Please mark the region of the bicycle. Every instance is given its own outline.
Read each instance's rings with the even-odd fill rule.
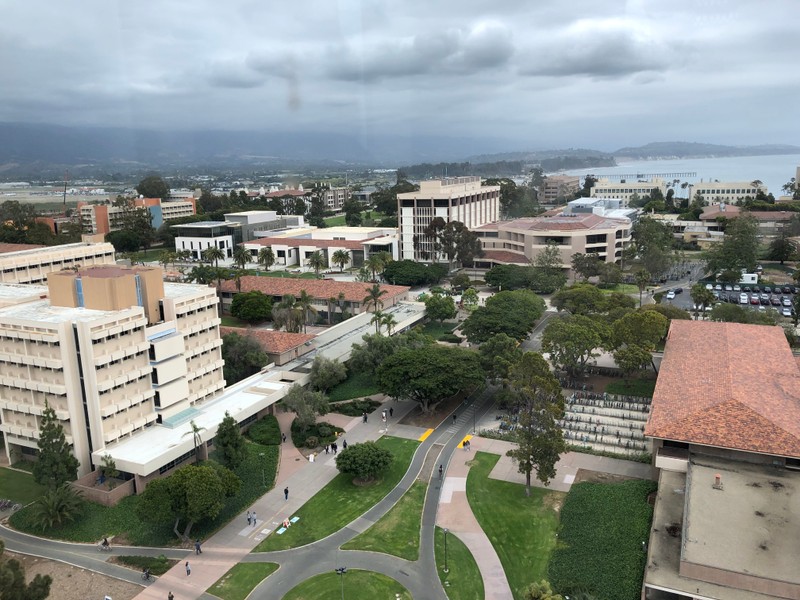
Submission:
[[[111,552],[112,550],[111,546],[100,543],[99,545],[98,543],[98,550],[101,552]]]
[[[150,574],[149,570],[145,570],[141,575],[142,580],[146,581],[150,581],[154,580],[153,576]]]

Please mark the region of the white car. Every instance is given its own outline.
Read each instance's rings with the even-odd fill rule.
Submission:
[[[673,290],[671,290],[667,293],[666,298],[666,299],[671,300],[675,298],[676,296],[675,291]]]
[[[739,284],[734,284],[733,289],[733,290],[738,292],[741,291],[741,288]]]
[[[748,294],[744,293],[740,293],[739,298],[739,303],[742,304],[749,304],[749,298]]]
[[[714,288],[714,287],[711,283],[705,285],[705,288],[709,290],[713,290]]]
[[[792,316],[792,309],[788,307],[783,307],[781,312],[784,317],[788,317],[791,318]]]

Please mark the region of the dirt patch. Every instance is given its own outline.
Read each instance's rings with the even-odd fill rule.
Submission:
[[[87,570],[55,561],[15,553],[6,551],[5,556],[17,559],[22,564],[25,570],[27,580],[31,581],[36,574],[50,575],[53,580],[49,597],[55,600],[85,600],[91,598],[102,598],[105,594],[117,600],[131,600],[143,590],[142,586],[123,581]]]
[[[415,406],[409,413],[400,420],[400,424],[426,428],[435,428],[454,410],[464,401],[464,396],[458,395],[448,400],[444,401],[437,406],[436,411],[428,414],[422,412],[420,405]]]
[[[557,513],[559,513],[563,505],[564,501],[567,495],[563,493],[553,493],[545,496],[543,500],[543,504]]]
[[[638,478],[628,476],[612,474],[584,469],[578,469],[576,474],[574,483],[586,482],[597,483],[616,483],[636,479]]]

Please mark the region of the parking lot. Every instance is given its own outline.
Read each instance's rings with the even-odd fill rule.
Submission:
[[[744,308],[765,312],[770,309],[774,310],[784,317],[791,318],[793,313],[793,303],[794,297],[800,290],[793,285],[767,286],[763,285],[715,284],[703,284],[714,293],[717,302],[726,302],[738,305]],[[695,310],[694,303],[691,297],[690,288],[680,287],[675,287],[665,294],[662,303],[669,304],[690,312]],[[710,311],[710,306],[705,308]]]

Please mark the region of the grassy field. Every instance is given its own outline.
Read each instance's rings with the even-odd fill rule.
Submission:
[[[248,323],[230,315],[223,315],[221,318],[221,326],[227,327],[246,328],[248,325]]]
[[[549,580],[555,589],[562,594],[578,587],[588,590],[600,600],[639,600],[646,559],[643,543],[648,539],[653,511],[647,500],[647,495],[656,489],[657,484],[651,481],[633,480],[615,484],[583,483],[573,485],[563,505],[558,546],[553,554],[548,570]]]
[[[273,533],[256,547],[254,552],[281,550],[299,547],[324,538],[340,529],[368,510],[394,488],[405,473],[419,442],[392,437],[382,437],[376,442],[382,447],[390,451],[394,457],[392,464],[381,480],[369,486],[354,486],[351,475],[339,474],[312,498],[302,506],[295,515],[301,519],[281,535]]]
[[[447,537],[447,564],[449,572],[444,573],[444,531],[437,526],[435,533],[435,553],[439,576],[449,600],[484,600],[484,588],[481,573],[474,558],[466,545],[454,535],[450,534]]]
[[[372,551],[393,555],[411,561],[417,560],[419,556],[421,518],[426,489],[426,485],[418,480],[412,486],[391,510],[366,531],[342,546],[343,549]]]
[[[452,334],[458,323],[447,322],[441,323],[437,321],[428,321],[423,327],[423,332],[437,340],[443,335]]]
[[[178,542],[172,530],[172,523],[155,525],[146,522],[139,518],[135,511],[139,496],[128,496],[113,508],[85,501],[83,510],[78,519],[59,528],[42,529],[33,521],[31,506],[13,514],[10,519],[12,526],[25,532],[53,539],[91,543],[99,541],[105,536],[124,535],[130,544],[140,546],[169,546]],[[272,488],[276,473],[279,453],[277,446],[262,446],[248,441],[248,457],[235,473],[243,480],[239,493],[225,500],[225,504],[216,519],[197,523],[192,530],[191,536],[206,539],[217,530],[243,511],[255,500]]]
[[[379,393],[380,391],[372,375],[368,373],[357,373],[349,372],[346,380],[329,391],[328,399],[333,402],[368,396]]]
[[[636,285],[628,284],[617,284],[611,287],[600,287],[601,292],[609,294],[612,293],[635,294],[639,294],[639,289]]]
[[[500,456],[477,452],[467,482],[467,499],[480,525],[489,538],[502,564],[515,599],[522,600],[524,588],[533,582],[545,579],[550,556],[556,544],[556,532],[558,525],[558,514],[556,507],[563,497],[563,493],[550,491],[535,487],[531,489],[531,495],[527,498],[523,485],[491,479],[488,476]]]
[[[207,591],[223,600],[244,600],[259,583],[278,569],[278,565],[274,563],[240,563],[235,565]]]
[[[325,573],[308,579],[291,590],[284,596],[282,600],[338,600],[343,597],[349,600],[367,600],[384,599],[412,600],[412,596],[400,583],[389,577],[378,573],[353,569],[347,571],[342,577],[335,573]]]
[[[624,380],[611,382],[606,387],[605,392],[612,394],[646,397],[653,397],[656,380],[628,379]]]
[[[121,555],[113,557],[117,562],[141,572],[145,568],[149,569],[152,575],[159,576],[165,573],[180,561],[168,558],[163,555],[157,557],[134,555]]]
[[[16,503],[27,504],[37,499],[43,492],[45,488],[34,481],[32,475],[28,473],[21,472],[6,468],[0,468],[0,499],[12,500]]]
[[[378,211],[372,210],[368,210],[361,213],[363,225],[367,225],[367,221],[375,222],[380,220],[386,216]],[[331,227],[346,226],[345,214],[326,218],[324,220],[327,227]]]

